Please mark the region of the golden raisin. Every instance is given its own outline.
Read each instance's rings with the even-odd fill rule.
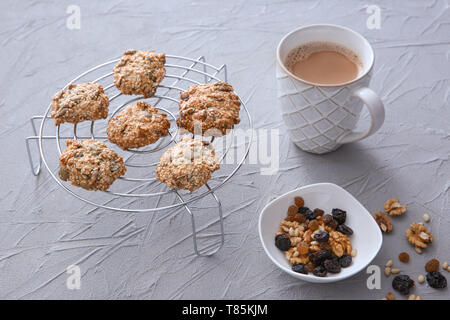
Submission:
[[[297,250],[298,252],[303,255],[307,253],[308,253],[309,247],[309,246],[306,242],[302,242],[298,245]]]
[[[296,206],[299,207],[304,207],[304,205],[305,203],[303,198],[301,197],[295,197],[294,200]]]
[[[425,270],[428,272],[432,272],[440,270],[439,269],[440,263],[439,261],[435,259],[431,259],[431,260],[427,262],[425,266]]]
[[[408,263],[410,258],[409,254],[405,252],[401,252],[399,255],[399,260],[404,263]]]
[[[289,218],[293,218],[298,212],[298,208],[294,205],[290,205],[292,206],[289,206],[287,213],[287,217]]]
[[[303,215],[297,212],[293,218],[293,221],[296,221],[300,223],[304,223],[306,221],[306,217]]]
[[[317,217],[320,217],[324,215],[324,211],[320,209],[317,208],[312,211],[317,214]]]
[[[318,229],[319,227],[319,222],[316,220],[311,220],[308,225],[308,229],[311,229],[309,230],[314,231]]]

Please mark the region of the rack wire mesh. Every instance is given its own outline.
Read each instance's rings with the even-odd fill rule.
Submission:
[[[209,256],[220,250],[224,243],[224,230],[222,204],[216,193],[240,168],[248,156],[253,135],[253,128],[250,114],[244,102],[240,99],[242,108],[240,127],[246,128],[249,133],[243,144],[236,144],[235,129],[222,138],[210,138],[218,153],[222,168],[225,159],[232,151],[241,150],[226,174],[220,175],[215,173],[205,186],[193,192],[186,192],[176,189],[171,189],[160,183],[154,176],[154,170],[148,169],[157,166],[160,155],[168,147],[176,143],[179,136],[176,124],[175,125],[179,92],[194,84],[208,83],[212,81],[227,81],[227,65],[216,67],[206,62],[204,56],[194,59],[172,55],[166,55],[166,64],[167,74],[153,97],[146,99],[142,97],[124,95],[116,89],[112,82],[113,72],[104,73],[106,68],[112,69],[112,65],[117,63],[119,59],[109,61],[87,70],[68,83],[63,89],[72,83],[89,81],[102,84],[110,102],[108,119],[72,125],[65,124],[57,126],[54,134],[46,134],[55,128],[50,116],[50,104],[42,116],[34,116],[30,119],[33,135],[25,139],[29,161],[33,175],[38,176],[44,166],[59,186],[76,198],[99,208],[125,212],[138,212],[147,213],[183,207],[190,216],[194,249],[195,253],[200,256]],[[171,124],[169,135],[151,146],[127,150],[123,158],[128,171],[125,176],[118,179],[108,191],[88,192],[60,180],[57,174],[59,157],[63,149],[61,145],[63,139],[93,139],[107,141],[106,130],[107,121],[128,105],[138,100],[148,100],[154,107],[167,114]],[[218,213],[218,223],[220,227],[219,242],[214,246],[208,246],[200,249],[197,240],[198,236],[195,210],[189,205],[209,195],[215,201]],[[33,156],[32,141],[36,143],[35,147],[39,154]],[[95,123],[104,124],[96,127]],[[162,197],[168,197],[164,202]],[[132,201],[123,201],[124,198]],[[40,122],[39,127],[35,125]]]

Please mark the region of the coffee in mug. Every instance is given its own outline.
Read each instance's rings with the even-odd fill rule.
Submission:
[[[376,93],[368,87],[370,83],[372,69],[374,62],[374,52],[368,41],[364,37],[352,30],[342,26],[321,24],[301,27],[289,33],[281,39],[276,52],[277,60],[276,75],[281,114],[290,137],[297,146],[308,152],[322,154],[335,150],[343,144],[361,140],[375,133],[383,123],[385,116],[383,103]],[[363,106],[368,109],[370,116],[369,126],[364,131],[355,131]]]
[[[320,85],[341,85],[352,81],[358,77],[360,70],[362,70],[362,64],[361,60],[355,52],[348,48],[336,43],[326,42],[311,42],[302,45],[292,50],[288,55],[285,64],[294,75],[308,82]]]

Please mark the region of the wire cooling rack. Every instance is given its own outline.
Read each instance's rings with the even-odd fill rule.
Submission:
[[[234,129],[224,137],[210,138],[220,159],[221,169],[217,170],[205,186],[192,192],[169,188],[156,179],[154,170],[162,153],[169,147],[179,141],[178,129],[175,122],[178,109],[179,92],[194,84],[200,84],[223,80],[227,81],[227,65],[216,67],[206,62],[204,56],[194,59],[166,54],[166,66],[167,72],[156,93],[153,97],[145,99],[141,96],[124,95],[114,87],[112,68],[120,59],[109,61],[87,70],[67,84],[64,89],[71,83],[91,82],[100,83],[109,97],[109,114],[107,119],[81,123],[77,125],[63,124],[56,127],[56,133],[53,119],[50,117],[51,109],[50,104],[42,116],[33,116],[30,120],[34,135],[27,137],[25,141],[30,165],[33,175],[39,175],[43,166],[59,186],[76,198],[96,207],[117,211],[149,213],[184,207],[191,218],[193,240],[195,253],[200,256],[209,256],[220,250],[224,243],[224,233],[222,205],[216,191],[226,183],[239,169],[247,158],[253,136],[253,127],[249,111],[241,99],[241,120],[239,127],[246,130],[246,137],[238,144]],[[58,160],[64,148],[66,139],[94,139],[108,142],[106,131],[107,121],[113,117],[124,108],[137,100],[145,100],[161,111],[167,114],[171,125],[169,135],[151,146],[124,151],[111,144],[124,159],[127,170],[126,174],[115,181],[108,191],[86,191],[61,180],[58,176]],[[198,209],[192,204],[204,199],[207,195],[211,195],[218,213],[218,220],[213,222],[220,225],[219,241],[200,249],[197,241],[196,216]],[[38,154],[34,153],[32,141],[35,141]],[[232,164],[224,163],[228,158],[232,158]],[[229,157],[234,152],[238,153],[236,157]]]

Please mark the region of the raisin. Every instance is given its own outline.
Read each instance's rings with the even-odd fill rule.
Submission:
[[[314,234],[314,239],[319,242],[327,242],[329,239],[329,233],[326,231],[318,231],[318,232]]]
[[[336,230],[344,234],[349,236],[353,234],[353,230],[351,228],[344,224],[341,224],[337,226]]]
[[[438,271],[434,271],[427,273],[426,277],[427,283],[428,283],[430,287],[437,289],[442,289],[447,287],[447,281],[445,277]]]
[[[332,215],[335,220],[340,224],[344,224],[346,220],[346,211],[337,208],[333,208],[335,209],[332,209]]]
[[[312,271],[312,273],[316,276],[321,277],[325,277],[327,275],[327,271],[324,266],[319,266],[315,268]]]
[[[304,207],[304,205],[305,203],[303,198],[301,197],[295,197],[294,200],[295,205],[298,207]]]
[[[303,215],[297,212],[293,218],[293,221],[298,221],[296,222],[302,223],[306,222],[306,217]]]
[[[292,270],[295,272],[304,274],[308,274],[308,273],[307,269],[303,263],[296,263],[292,265]]]
[[[407,275],[397,275],[393,280],[392,285],[394,289],[400,292],[400,293],[404,295],[408,295],[411,288],[414,287],[414,281]]]
[[[401,252],[399,255],[399,260],[404,263],[408,263],[410,258],[409,254],[405,252]]]
[[[313,253],[309,256],[309,260],[316,266],[317,266],[321,265],[324,261],[331,258],[332,256],[331,252],[327,250],[320,250],[318,251]]]
[[[333,219],[332,215],[326,214],[322,217],[323,222],[329,227],[335,230],[338,225],[337,221]]]
[[[342,268],[346,268],[350,266],[352,262],[352,258],[351,255],[345,254],[339,258],[339,262]]]
[[[311,220],[308,224],[308,229],[311,229],[309,230],[314,231],[318,229],[319,227],[319,222],[316,220]]]
[[[299,207],[298,212],[305,216],[307,218],[305,219],[312,220],[317,218],[316,214],[307,207]]]
[[[298,208],[296,206],[292,205],[290,206],[289,207],[287,213],[287,217],[293,219],[297,213],[298,212]]]
[[[431,259],[431,260],[427,262],[425,266],[425,270],[428,272],[438,271],[440,266],[440,265],[439,261],[435,259]]]
[[[338,273],[341,271],[341,267],[339,262],[338,259],[328,259],[324,261],[323,265],[326,270],[331,273]]]
[[[308,253],[309,249],[309,247],[308,243],[304,242],[302,242],[297,246],[297,250],[300,254],[304,255],[304,254]]]
[[[324,211],[320,209],[317,208],[313,210],[314,214],[315,212],[318,218],[318,216],[322,216],[324,215]]]
[[[288,234],[280,234],[275,237],[275,244],[277,248],[283,251],[286,251],[290,249],[291,243],[290,239]]]

